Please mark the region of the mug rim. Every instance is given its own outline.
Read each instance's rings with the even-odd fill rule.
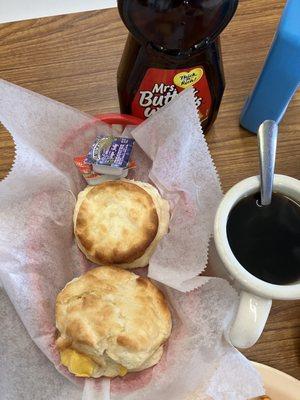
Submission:
[[[214,228],[214,237],[217,251],[225,267],[231,276],[235,279],[245,288],[251,292],[265,298],[287,300],[300,299],[300,282],[286,285],[279,285],[266,282],[256,277],[247,271],[239,262],[234,255],[229,244],[227,234],[227,222],[229,214],[236,203],[242,198],[256,192],[260,186],[260,180],[259,176],[252,176],[241,181],[232,187],[224,196],[220,203],[215,217]],[[274,189],[279,192],[293,197],[289,192],[297,193],[298,198],[293,200],[300,201],[300,181],[289,176],[274,174]]]

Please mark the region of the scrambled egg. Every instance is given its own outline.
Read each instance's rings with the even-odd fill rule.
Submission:
[[[128,371],[127,372],[127,368],[121,365],[119,367],[119,376],[123,377],[124,376],[126,375]]]
[[[91,377],[98,366],[97,363],[87,356],[82,354],[71,348],[64,349],[60,353],[61,363],[68,368],[69,371],[78,377]],[[123,366],[119,364],[119,376],[124,377],[127,373],[127,369]]]
[[[67,367],[69,371],[79,377],[91,377],[95,368],[97,367],[97,364],[91,359],[89,357],[79,353],[71,348],[68,348],[60,352],[61,362],[63,365]]]

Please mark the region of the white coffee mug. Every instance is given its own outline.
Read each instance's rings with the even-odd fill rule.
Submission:
[[[285,300],[300,299],[300,280],[292,284],[284,285],[279,285],[268,283],[254,276],[245,269],[234,256],[229,244],[227,234],[227,222],[230,212],[233,208],[241,199],[259,191],[260,189],[260,178],[255,176],[245,179],[234,186],[226,193],[219,206],[216,214],[214,226],[214,237],[216,249],[219,257],[234,285],[240,292],[240,301],[236,317],[229,333],[229,339],[234,346],[240,348],[247,348],[252,346],[259,338],[263,330],[271,308],[272,303],[272,299],[280,299]],[[290,177],[282,175],[275,175],[273,191],[287,196],[300,204],[300,181]]]

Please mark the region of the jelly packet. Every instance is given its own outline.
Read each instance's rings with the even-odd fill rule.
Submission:
[[[94,171],[91,164],[87,163],[86,160],[86,156],[79,156],[74,158],[74,163],[78,170],[84,178],[86,181],[88,185],[92,185],[92,186],[101,184],[102,183],[109,180],[116,180],[122,178],[126,178],[128,174],[128,170],[136,167],[136,165],[135,161],[133,161],[129,162],[128,167],[124,169],[122,174],[118,176],[119,175],[100,174]]]
[[[125,169],[128,169],[129,161],[135,140],[131,138],[110,136],[98,136],[97,138],[91,147],[85,160],[87,164],[91,164],[94,172],[101,174],[107,174],[119,177],[123,177]]]
[[[105,181],[114,179],[118,179],[120,177],[114,176],[116,177],[103,174],[99,174],[93,171],[92,166],[93,165],[89,164],[85,161],[86,157],[84,156],[79,156],[74,158],[74,163],[86,181],[88,185],[97,185]],[[127,172],[126,174],[124,177],[127,177]]]

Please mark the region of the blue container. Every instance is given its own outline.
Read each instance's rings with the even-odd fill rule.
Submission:
[[[274,120],[279,124],[293,95],[300,85],[300,0],[288,0],[287,2],[270,50],[261,73],[258,79],[251,95],[247,100],[241,115],[240,123],[246,129],[257,134],[258,128],[263,121],[268,120]]]

